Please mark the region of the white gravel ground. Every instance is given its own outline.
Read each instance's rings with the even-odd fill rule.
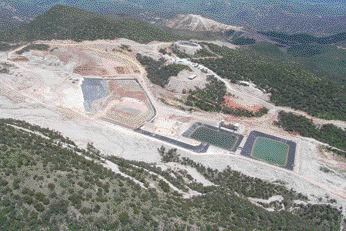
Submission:
[[[65,136],[69,137],[82,147],[86,147],[87,143],[92,143],[105,154],[117,156],[132,160],[160,163],[160,157],[156,149],[161,145],[170,146],[152,138],[145,137],[131,130],[99,120],[93,119],[83,115],[81,94],[77,84],[69,83],[65,73],[54,70],[55,67],[41,69],[43,64],[24,64],[20,67],[18,76],[0,74],[0,118],[12,118],[22,120],[59,131]],[[326,196],[337,199],[337,205],[344,207],[344,215],[346,215],[346,179],[344,174],[327,173],[320,171],[321,164],[318,159],[319,155],[318,144],[314,141],[297,138],[291,138],[298,142],[298,149],[296,161],[296,167],[293,172],[244,157],[237,154],[230,154],[213,147],[205,154],[198,154],[179,149],[181,155],[190,158],[207,166],[221,170],[228,166],[247,175],[270,181],[275,181],[279,180],[285,182],[289,188],[293,188],[297,191],[309,196],[311,200],[317,202],[320,196],[326,200]],[[279,134],[281,132],[271,127],[264,127],[265,123],[257,123],[247,122],[246,126],[252,123],[253,127],[244,129],[244,133],[256,128],[270,133]],[[181,166],[168,166],[171,167],[184,168],[199,182],[206,185],[212,184],[192,168]],[[154,106],[159,107],[159,115],[176,112],[177,115],[186,115],[186,113],[179,112],[174,109],[165,107],[155,101]],[[212,120],[217,118],[207,118],[209,114],[205,115],[189,115],[195,118],[201,118],[205,120]],[[6,59],[6,53],[0,53],[0,62]],[[133,46],[132,49],[141,49],[141,46]],[[59,95],[53,93],[58,89]],[[152,43],[151,47],[159,46]],[[129,42],[124,39],[124,43]],[[150,52],[150,48],[145,51]],[[38,71],[41,75],[36,75]],[[152,99],[154,97],[149,93]]]

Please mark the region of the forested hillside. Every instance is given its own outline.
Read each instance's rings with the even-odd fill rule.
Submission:
[[[277,32],[260,32],[263,34],[268,36],[275,41],[288,45],[307,44],[333,44],[344,41],[346,40],[346,33],[339,33],[334,35],[323,37],[317,37],[312,35],[306,34],[291,34],[293,35]]]
[[[194,90],[189,91],[185,103],[188,106],[210,112],[220,112],[241,117],[260,117],[268,113],[268,109],[264,107],[255,112],[246,109],[236,108],[232,108],[226,105],[224,99],[227,94],[227,90],[225,85],[222,81],[218,80],[214,77],[209,76],[207,79],[207,83],[205,87],[201,89],[197,88]]]
[[[169,82],[169,78],[173,76],[177,76],[182,70],[189,70],[189,67],[184,65],[179,64],[175,64],[165,65],[165,60],[163,59],[157,61],[151,58],[151,57],[140,55],[142,54],[137,54],[136,58],[145,68],[147,72],[147,76],[151,82],[162,87],[163,87]]]
[[[266,43],[259,43],[249,48],[252,51],[257,55],[269,57],[286,62],[295,63],[314,73],[320,77],[327,79],[336,83],[346,85],[346,49],[343,49],[335,45],[311,44],[305,44],[293,45],[285,49],[281,49],[274,44]]]
[[[196,0],[192,1],[184,0],[102,0],[95,1],[83,0],[3,0],[0,3],[0,13],[2,4],[6,5],[6,9],[14,9],[14,11],[9,13],[5,11],[0,17],[0,21],[13,20],[19,18],[24,19],[36,16],[57,4],[64,4],[100,13],[106,15],[125,14],[129,16],[135,16],[140,17],[144,14],[148,14],[153,16],[162,18],[173,17],[177,14],[198,14],[228,24],[249,27],[261,31],[282,31],[290,33],[311,33],[321,35],[325,34],[338,33],[341,31],[346,31],[345,18],[346,18],[345,1],[339,0],[328,1],[296,0],[277,1],[267,0]]]
[[[114,157],[110,158],[123,172],[144,183],[144,186],[140,186],[131,180],[113,172],[101,165],[99,152],[91,144],[86,151],[79,148],[69,139],[62,136],[57,132],[31,125],[24,122],[11,120],[0,120],[0,230],[158,230],[164,227],[164,230],[233,230],[237,229],[250,230],[265,228],[271,230],[339,230],[341,216],[338,210],[328,205],[295,205],[293,199],[306,200],[304,196],[277,184],[272,184],[246,176],[228,169],[222,172],[206,168],[188,159],[165,159],[165,161],[176,161],[194,168],[218,186],[205,187],[196,183],[187,184],[182,177],[172,178],[171,175],[152,164],[128,161]],[[279,212],[269,212],[250,203],[245,197],[267,198],[278,194],[284,197],[285,209]],[[184,187],[190,187],[203,193],[203,195],[184,200],[178,193],[174,192],[166,182],[149,172],[158,173],[167,179],[176,179],[171,183],[176,185],[180,182]]]
[[[106,17],[93,13],[70,7],[58,5],[52,8],[44,14],[37,17],[31,22],[22,26],[17,29],[8,30],[0,34],[0,41],[26,41],[41,40],[64,39],[69,39],[78,41],[87,40],[105,39],[126,38],[140,42],[147,42],[155,40],[167,41],[177,39],[180,37],[148,23],[134,19],[124,18],[115,19]]]
[[[210,49],[224,57],[221,59],[198,60],[203,64],[214,71],[222,77],[229,79],[233,82],[241,80],[252,81],[260,88],[271,94],[271,101],[278,105],[285,106],[305,111],[314,116],[329,119],[334,119],[345,120],[346,116],[346,86],[344,85],[335,83],[320,77],[302,66],[273,56],[265,56],[254,53],[250,50],[242,49],[233,50],[226,47],[220,47],[216,45],[209,44]]]
[[[314,138],[322,142],[327,143],[332,146],[339,149],[344,150],[342,155],[346,157],[346,131],[331,124],[324,125],[318,128],[312,121],[307,118],[303,116],[299,116],[292,113],[288,113],[281,111],[279,114],[279,118],[278,125],[287,131],[292,132],[297,132],[302,136]]]

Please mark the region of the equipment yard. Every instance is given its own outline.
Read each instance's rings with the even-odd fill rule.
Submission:
[[[211,168],[224,169],[228,166],[244,174],[273,182],[281,182],[288,187],[305,194],[315,203],[329,203],[329,198],[335,198],[337,202],[334,206],[346,206],[346,180],[345,169],[336,168],[331,159],[322,161],[320,156],[325,154],[321,147],[321,143],[317,141],[286,132],[274,124],[277,118],[278,111],[286,109],[269,103],[267,96],[252,84],[246,87],[235,84],[223,79],[209,70],[204,70],[187,60],[183,65],[190,67],[172,78],[164,88],[152,84],[147,77],[146,69],[135,59],[138,53],[148,56],[156,60],[164,59],[169,63],[177,62],[178,57],[160,54],[159,49],[172,47],[172,43],[154,42],[147,44],[141,44],[125,39],[112,40],[88,41],[79,43],[70,41],[37,41],[50,46],[48,51],[30,51],[20,55],[13,51],[6,53],[0,53],[0,63],[7,63],[8,73],[0,73],[0,117],[20,119],[56,130],[69,137],[82,147],[91,142],[106,155],[114,155],[132,160],[161,163],[157,149],[162,145],[178,149],[181,156],[190,158]],[[179,104],[186,96],[183,91],[205,86],[206,76],[212,74],[227,86],[228,102],[242,108],[249,108],[255,111],[264,105],[270,111],[263,116],[250,118],[225,115],[221,113],[187,110]],[[237,131],[229,131],[219,127],[220,120],[232,124],[239,124]],[[328,173],[320,170],[324,166],[331,169]],[[184,78],[181,85],[177,85],[179,78]]]

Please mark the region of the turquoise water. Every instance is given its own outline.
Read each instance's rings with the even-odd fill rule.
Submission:
[[[263,137],[257,137],[252,151],[252,156],[257,159],[263,160],[270,163],[281,166],[285,166],[287,163],[287,159],[289,147],[287,144],[271,139]]]

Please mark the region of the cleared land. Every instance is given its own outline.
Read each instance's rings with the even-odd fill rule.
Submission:
[[[142,87],[136,79],[85,79],[83,82],[82,87],[84,98],[84,102],[85,110],[97,118],[101,118],[107,121],[123,125],[127,127],[135,128],[140,126],[154,117],[156,112],[154,108]]]
[[[19,56],[13,52],[6,54],[0,54],[1,61],[11,64],[8,74],[1,74],[0,95],[0,117],[20,118],[45,127],[49,127],[69,136],[80,145],[85,145],[89,142],[93,143],[106,154],[119,156],[129,159],[148,162],[160,162],[160,157],[156,149],[162,145],[177,148],[182,157],[188,157],[213,168],[223,170],[228,166],[249,176],[263,179],[267,181],[280,181],[300,192],[308,195],[311,200],[317,203],[329,203],[330,198],[335,198],[339,201],[334,206],[345,205],[345,178],[341,173],[325,172],[320,170],[321,158],[318,144],[311,140],[304,139],[288,133],[273,125],[277,112],[276,107],[270,107],[270,113],[260,118],[243,118],[224,116],[218,113],[197,111],[192,112],[180,110],[162,103],[158,99],[170,93],[166,90],[150,84],[144,69],[135,59],[137,53],[149,56],[158,60],[161,56],[159,48],[171,46],[165,43],[140,44],[127,40],[100,41],[77,43],[69,41],[56,41],[48,43],[52,49],[48,51],[36,51],[26,52]],[[85,78],[109,79],[136,78],[157,110],[157,117],[144,125],[143,129],[147,131],[195,146],[201,144],[195,140],[180,135],[195,122],[214,125],[219,121],[224,120],[230,123],[237,123],[241,125],[239,133],[243,135],[248,134],[249,129],[260,131],[280,137],[288,137],[298,143],[294,171],[287,171],[279,167],[265,165],[255,159],[238,157],[240,150],[235,151],[235,155],[223,155],[229,154],[229,150],[218,148],[212,144],[205,154],[196,154],[189,150],[166,140],[153,139],[137,132],[104,121],[101,115],[95,116],[86,112],[84,105],[84,97],[81,86]],[[227,87],[232,92],[237,92],[236,99],[246,103],[256,104],[264,102],[260,95],[253,96],[254,89],[236,85],[226,82]],[[96,60],[98,56],[102,61],[96,63],[95,69],[101,68],[106,70],[107,74],[94,75],[93,69],[83,74],[74,73],[77,66]],[[132,70],[130,74],[120,74],[113,68],[123,66],[128,70]],[[133,52],[123,51],[118,51],[122,44],[129,46]],[[27,61],[12,61],[19,57],[24,57]],[[112,106],[123,106],[120,101]],[[109,109],[100,106],[101,112]],[[84,54],[78,56],[78,50]],[[198,75],[198,70],[191,68]],[[106,95],[110,96],[109,87]],[[98,104],[97,100],[92,103]]]

